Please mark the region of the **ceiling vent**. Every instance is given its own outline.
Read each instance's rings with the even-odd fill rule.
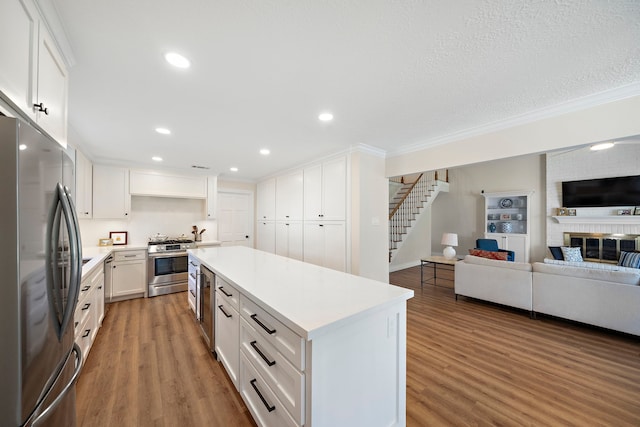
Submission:
[[[203,169],[207,170],[211,168],[210,167],[198,165],[192,165],[191,167],[195,169]]]

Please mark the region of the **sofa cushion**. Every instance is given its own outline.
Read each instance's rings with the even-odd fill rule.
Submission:
[[[618,265],[620,266],[634,268],[640,268],[640,253],[634,252],[629,252],[621,251],[619,260]]]
[[[512,269],[516,270],[531,271],[533,266],[529,263],[513,262],[504,262],[500,260],[489,259],[476,256],[472,255],[468,255],[464,258],[464,262],[471,264],[482,265]]]
[[[561,247],[561,250],[563,255],[563,259],[567,261],[580,262],[584,261],[583,260],[580,250],[580,248],[576,247]]]
[[[469,249],[469,254],[475,256],[490,259],[505,261],[507,261],[508,257],[508,253],[506,252],[493,251],[478,249]]]
[[[563,254],[560,246],[549,246],[549,249],[552,255],[555,260],[564,260]]]
[[[573,262],[561,260],[556,260],[545,258],[543,263],[565,266],[578,267],[582,267],[592,269],[604,270],[611,271],[619,271],[638,272],[638,269],[620,266],[616,264],[613,264],[601,262]]]
[[[632,271],[621,271],[598,269],[583,267],[575,267],[571,266],[537,262],[533,264],[533,273],[542,273],[551,274],[559,276],[570,276],[570,277],[605,281],[630,285],[636,285],[640,284],[640,270]]]

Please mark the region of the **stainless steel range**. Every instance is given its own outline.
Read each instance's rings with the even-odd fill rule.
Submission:
[[[187,249],[196,248],[196,243],[192,240],[184,238],[178,238],[164,239],[155,237],[150,240],[148,250],[148,296],[150,297],[177,292],[186,291],[188,287],[188,272]]]

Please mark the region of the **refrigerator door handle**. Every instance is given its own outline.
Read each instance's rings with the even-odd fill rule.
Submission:
[[[38,414],[34,419],[28,419],[22,427],[35,427],[40,422],[45,420],[48,416],[62,401],[67,394],[72,388],[76,382],[82,368],[82,352],[79,346],[75,342],[72,351],[75,355],[75,366],[73,374],[69,381],[55,398],[45,409],[40,412],[38,407],[34,412],[34,415]],[[49,389],[48,393],[40,402],[44,402],[47,397],[49,392],[54,388],[55,382]]]
[[[57,186],[53,193],[54,197],[47,217],[46,246],[45,250],[46,262],[45,272],[46,276],[46,284],[50,309],[53,320],[53,326],[59,340],[62,335],[61,326],[64,316],[63,311],[64,311],[62,294],[60,280],[61,278],[57,271],[60,262],[59,258],[58,247],[60,233],[61,211],[61,205],[59,188]]]
[[[72,321],[78,298],[81,279],[81,274],[82,260],[77,217],[71,199],[68,188],[63,188],[59,182],[57,187],[69,235],[70,265],[71,269],[70,274],[70,280],[67,297],[67,302],[64,308],[64,313],[60,330],[60,337],[64,334],[70,322]]]

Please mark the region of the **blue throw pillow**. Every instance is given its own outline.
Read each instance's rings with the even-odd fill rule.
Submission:
[[[576,262],[583,262],[583,260],[580,249],[579,247],[561,247],[562,254],[565,261]]]
[[[619,266],[635,268],[640,268],[640,253],[636,252],[630,252],[620,251],[620,257],[618,263]]]
[[[555,260],[564,260],[563,254],[561,248],[562,247],[553,246],[549,246],[549,249],[552,255]]]

